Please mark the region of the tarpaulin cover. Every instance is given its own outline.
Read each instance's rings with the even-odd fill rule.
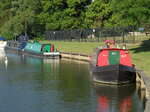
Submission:
[[[18,38],[18,42],[22,43],[23,42],[28,42],[29,38],[29,36],[26,36],[22,35]]]
[[[6,38],[4,37],[0,37],[0,40],[5,41],[6,41]]]

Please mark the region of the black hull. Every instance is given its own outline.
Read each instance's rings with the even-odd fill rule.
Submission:
[[[60,55],[44,55],[41,53],[29,51],[22,51],[23,53],[24,54],[36,57],[48,58],[51,59],[59,59],[60,57]]]
[[[91,64],[90,65],[91,79],[92,77],[93,81],[102,83],[115,84],[121,84],[135,82],[136,78],[136,73],[134,67],[130,67],[119,64],[115,65],[111,65],[102,67],[98,67],[94,66]]]

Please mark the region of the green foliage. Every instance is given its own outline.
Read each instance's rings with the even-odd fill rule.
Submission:
[[[58,30],[71,29],[82,28],[83,24],[84,13],[85,9],[86,0],[81,0],[83,1],[77,0],[57,0],[53,1],[43,2],[43,12],[41,12],[38,16],[41,25],[42,23],[45,27],[45,30]]]
[[[62,17],[60,21],[61,21],[61,25],[60,29],[63,29],[61,30],[66,29],[78,29],[82,28],[83,24],[82,20],[83,21],[84,20],[83,16],[84,18],[84,13],[79,11],[75,11],[75,8],[68,8],[65,10],[64,11],[62,14]]]
[[[10,40],[14,38],[15,40],[15,37],[12,32],[5,32],[1,34],[1,36],[6,37],[7,40]]]
[[[61,23],[59,22],[62,16],[62,12],[63,14],[62,9],[63,11],[66,6],[65,0],[55,0],[53,1],[49,1],[45,2],[43,1],[42,3],[43,7],[43,11],[37,16],[39,21],[41,25],[44,25],[44,28],[42,29],[49,30],[55,30],[60,29],[60,27]]]
[[[113,12],[112,18],[110,18],[110,22],[113,24],[117,24],[123,26],[130,26],[128,25],[135,26],[143,26],[143,27],[148,24],[150,23],[149,20],[150,22],[150,9],[149,5],[150,1],[148,0],[112,0],[111,3],[111,8]],[[115,20],[119,18],[119,21]]]
[[[11,11],[9,9],[11,8],[11,4],[10,0],[9,0],[6,2],[5,0],[1,0],[3,1],[0,1],[0,27],[7,21],[8,21],[11,15]]]
[[[45,30],[64,30],[88,28],[110,27],[119,26],[133,26],[144,27],[145,29],[149,29],[150,23],[150,13],[149,0],[94,0],[96,1],[92,2],[89,0],[0,0],[0,33],[3,34],[3,33],[8,32],[15,33],[19,35],[23,32],[24,32],[33,37],[41,37],[43,34]],[[12,36],[8,36],[9,38]]]
[[[106,22],[108,19],[111,12],[110,7],[109,9],[109,4],[104,3],[103,0],[97,0],[91,4],[86,12],[86,16],[85,23],[86,27],[94,28],[103,27]]]
[[[7,2],[9,3],[9,9],[8,6],[5,8],[8,8],[3,11],[4,8],[2,7],[6,6],[6,4],[4,1],[1,5],[1,12],[3,12],[0,17],[0,21],[1,23],[0,27],[0,31],[2,34],[6,32],[8,32],[17,33],[18,35],[22,34],[22,32],[30,34],[31,32],[32,34],[32,29],[34,25],[35,21],[37,17],[36,18],[36,13],[37,15],[39,11],[40,13],[40,5],[39,0],[30,1],[30,0],[15,0]],[[7,20],[5,16],[8,15],[9,13],[9,16],[7,16]]]

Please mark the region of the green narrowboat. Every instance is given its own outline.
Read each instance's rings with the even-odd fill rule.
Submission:
[[[58,52],[56,48],[55,48],[53,44],[47,44],[35,42],[28,42],[24,49],[22,51],[25,53],[33,55],[37,57],[41,56],[47,58],[60,58],[60,52]]]

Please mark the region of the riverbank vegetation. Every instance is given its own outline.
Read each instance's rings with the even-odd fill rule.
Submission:
[[[149,0],[1,0],[0,3],[0,32],[1,36],[5,36],[8,39],[14,39],[15,36],[18,36],[23,33],[27,34],[32,38],[36,37],[43,38],[44,31],[51,30],[62,30],[83,29],[90,28],[113,27],[121,27],[130,26],[143,27],[146,31],[149,27],[150,23],[150,19]]]
[[[133,63],[139,67],[140,69],[144,70],[144,71],[150,78],[150,58],[149,60],[150,54],[150,46],[149,42],[150,44],[150,39],[146,40],[145,40],[140,43],[136,44],[127,44],[127,49],[129,49]],[[50,43],[54,44],[56,48],[60,51],[64,52],[79,53],[84,54],[91,55],[93,48],[96,48],[98,46],[105,46],[104,42],[68,42],[52,41],[40,41],[46,43]],[[121,43],[120,45],[119,43],[120,47],[122,47]]]

